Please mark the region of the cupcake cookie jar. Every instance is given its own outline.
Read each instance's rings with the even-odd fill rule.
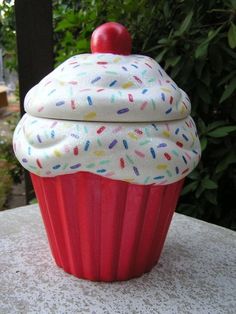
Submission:
[[[195,168],[200,158],[200,146],[195,125],[190,115],[191,105],[188,97],[153,59],[147,56],[131,54],[131,39],[127,30],[120,24],[111,22],[102,25],[93,32],[91,43],[92,53],[77,55],[70,58],[45,77],[27,93],[24,104],[26,113],[18,124],[14,133],[13,144],[15,154],[20,162],[30,173],[41,211],[53,257],[57,265],[67,272],[80,278],[98,281],[110,281],[125,280],[139,276],[151,270],[158,261],[183,183],[184,177]]]

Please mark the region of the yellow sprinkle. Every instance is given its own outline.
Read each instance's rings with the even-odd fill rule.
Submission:
[[[159,170],[164,170],[168,167],[167,166],[166,164],[160,164],[155,167]]]
[[[170,137],[170,132],[168,131],[164,131],[162,132],[163,136],[168,137]]]
[[[59,151],[55,149],[54,152],[53,152],[56,157],[61,157],[62,156],[60,152],[61,151]]]
[[[125,178],[124,181],[129,182],[133,182],[135,180],[130,178]]]
[[[122,59],[120,57],[117,57],[113,59],[114,64],[115,63],[117,63]]]
[[[101,151],[94,151],[94,154],[98,157],[104,156],[105,155],[105,151],[99,150]]]
[[[138,138],[136,135],[130,132],[129,131],[128,136],[132,139],[137,140]]]
[[[122,84],[122,88],[126,89],[134,85],[133,83],[129,81],[129,82]]]
[[[166,92],[169,93],[171,92],[171,90],[167,88],[160,88],[161,90]]]
[[[96,116],[96,112],[91,112],[87,114],[84,116],[85,121],[86,120],[91,120],[95,118]]]
[[[184,113],[186,112],[184,111],[188,110],[184,107],[186,106],[182,106],[180,111],[182,115]]]

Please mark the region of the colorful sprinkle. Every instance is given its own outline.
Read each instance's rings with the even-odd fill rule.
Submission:
[[[76,169],[80,167],[82,165],[80,163],[70,166],[71,169]]]
[[[123,140],[123,144],[126,150],[128,150],[128,144],[126,140]]]
[[[156,154],[154,148],[152,147],[151,146],[150,151],[153,159],[157,158],[156,157]]]
[[[87,139],[84,149],[84,151],[88,151],[89,145],[90,145],[90,141],[88,140]]]
[[[134,85],[133,84],[130,80],[129,82],[127,82],[121,85],[122,87],[122,88],[126,89]]]
[[[106,128],[107,127],[103,126],[101,127],[97,130],[97,134],[101,134]]]
[[[38,167],[42,169],[43,168],[41,163],[39,159],[36,159],[36,164],[37,162]]]
[[[133,166],[133,169],[136,176],[139,176],[140,175],[137,167]]]
[[[148,103],[146,100],[145,102],[143,102],[140,108],[140,110],[144,110]]]
[[[88,103],[90,106],[93,105],[92,99],[91,96],[87,96],[87,99]]]
[[[169,114],[172,110],[172,108],[169,108],[166,112],[165,110],[165,114]]]
[[[120,167],[121,169],[125,168],[125,163],[123,158],[120,158]]]
[[[167,153],[164,153],[164,155],[167,160],[171,160],[171,156]]]
[[[143,89],[142,92],[142,94],[144,94],[149,90],[147,89]]]
[[[96,116],[96,112],[91,112],[87,114],[84,116],[85,121],[86,120],[91,120],[95,118]]]
[[[78,155],[79,151],[78,147],[77,146],[73,148],[73,153],[76,157]]]
[[[61,166],[62,165],[58,164],[52,167],[55,171],[56,170],[59,169]]]
[[[165,94],[163,93],[161,93],[161,97],[164,102],[165,100]]]
[[[178,145],[181,149],[183,147],[183,143],[182,143],[178,141],[176,143],[177,147]]]
[[[111,149],[119,142],[115,139],[109,144],[108,148],[109,146],[109,149]]]
[[[41,137],[38,135],[37,134],[37,139],[39,143],[42,143]]]
[[[145,158],[145,154],[139,151],[136,150],[134,151],[136,155],[142,158]]]
[[[159,148],[167,147],[167,144],[165,143],[161,143],[156,147]]]
[[[182,134],[182,137],[187,141],[189,141],[188,137],[184,134]]]
[[[110,87],[114,86],[117,82],[117,80],[112,81],[109,85],[109,87]]]
[[[129,102],[133,102],[134,101],[133,96],[132,94],[128,94],[128,98]]]
[[[130,111],[129,110],[128,108],[124,108],[119,110],[118,109],[117,114],[123,114]]]
[[[91,81],[91,84],[93,84],[100,80],[102,78],[99,76],[95,78]]]

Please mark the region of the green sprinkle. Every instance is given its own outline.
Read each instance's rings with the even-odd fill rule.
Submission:
[[[149,181],[150,177],[151,176],[147,177],[146,177],[144,181],[144,185],[145,184]]]
[[[115,95],[113,94],[111,98],[111,103],[114,103],[115,101]]]
[[[117,72],[109,71],[105,71],[105,73],[110,74],[117,75],[118,73]]]
[[[146,74],[147,70],[145,70],[141,72],[141,75],[144,76]]]
[[[37,170],[37,167],[30,165],[29,166],[30,168],[35,170],[36,168]]]
[[[143,146],[147,144],[151,142],[148,140],[146,140],[141,142],[138,144],[141,146]]]
[[[177,151],[176,150],[172,150],[172,153],[176,156],[178,157],[179,155]]]
[[[88,131],[88,130],[86,126],[84,126],[84,131],[87,135]]]
[[[172,177],[172,173],[168,170],[166,170],[167,175],[170,177]]]
[[[156,105],[153,99],[151,99],[151,101],[154,111],[156,109]]]
[[[91,168],[95,167],[95,163],[91,163],[87,165],[86,168]]]
[[[129,162],[129,163],[134,164],[134,162],[126,153],[126,157]]]
[[[105,164],[110,163],[110,160],[103,160],[98,163],[101,165]]]
[[[147,81],[149,82],[154,82],[155,80],[155,78],[152,78]]]
[[[77,75],[79,76],[83,76],[87,74],[87,72],[82,72]]]
[[[150,134],[148,128],[143,129],[145,130],[145,132],[146,136],[150,137]]]
[[[97,139],[97,142],[99,146],[102,146],[102,144],[100,140],[101,139]]]
[[[64,164],[64,165],[62,169],[63,170],[67,168],[68,166],[68,164]]]

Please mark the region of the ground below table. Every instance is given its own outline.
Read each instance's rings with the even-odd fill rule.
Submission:
[[[23,313],[63,313],[89,313],[94,314],[121,313],[176,314],[190,313],[195,314],[226,314],[235,313],[236,303],[235,299],[236,293],[236,234],[232,231],[175,213],[159,264],[149,273],[144,275],[140,278],[125,282],[109,283],[96,283],[78,279],[64,272],[55,265],[50,253],[38,206],[38,204],[14,209],[0,213],[0,314]]]

